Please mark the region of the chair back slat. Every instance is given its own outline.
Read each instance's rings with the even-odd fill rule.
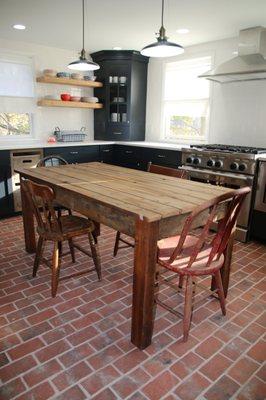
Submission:
[[[154,164],[153,164],[150,162],[149,161],[147,171],[152,173],[159,174],[163,175],[170,176],[183,179],[187,179],[187,172],[184,170],[166,167]]]
[[[30,205],[33,211],[39,228],[42,232],[53,233],[56,235],[61,235],[62,231],[60,222],[56,215],[53,203],[55,196],[53,191],[50,187],[38,184],[29,180],[23,180],[21,184],[25,192]]]
[[[186,239],[192,228],[194,220],[207,211],[208,213],[207,219],[190,256],[188,263],[186,268],[190,268],[196,260],[200,251],[206,242],[210,243],[211,249],[206,266],[206,269],[213,260],[218,260],[225,250],[234,226],[246,196],[251,190],[248,186],[243,188],[238,189],[214,198],[195,208],[187,218],[186,220],[177,245],[168,261],[171,264],[181,254]],[[210,230],[214,221],[215,221],[219,206],[226,202],[228,203],[225,215],[218,224],[218,229],[211,241],[210,239]]]
[[[47,156],[38,161],[37,167],[44,167],[53,166],[66,165],[68,164],[66,160],[60,156],[58,155],[50,155],[52,156]]]

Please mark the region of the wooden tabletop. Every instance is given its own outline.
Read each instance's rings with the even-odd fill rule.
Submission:
[[[129,216],[144,218],[149,222],[167,219],[182,214],[188,214],[193,208],[207,200],[230,190],[222,187],[209,185],[202,183],[165,176],[96,162],[80,164],[72,164],[55,167],[23,168],[16,169],[18,173],[27,178],[32,179],[40,183],[48,184],[54,188],[55,192],[60,192],[60,189],[64,189],[64,193],[75,194],[87,199],[95,200],[99,203],[110,206],[115,210],[121,210]]]

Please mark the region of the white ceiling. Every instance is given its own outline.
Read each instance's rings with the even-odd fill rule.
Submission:
[[[171,40],[185,46],[231,37],[237,36],[240,29],[261,25],[266,27],[266,0],[165,0],[165,24],[167,35]],[[34,43],[79,51],[81,47],[81,0],[0,0],[0,38],[25,41]],[[132,49],[139,50],[144,46],[156,40],[154,34],[158,31],[160,24],[161,0],[86,0],[86,17],[85,48],[91,52],[104,49],[111,49],[115,46],[120,46],[124,49]],[[28,28],[24,31],[18,31],[11,28],[14,23],[24,24]],[[175,32],[179,28],[190,28],[190,33],[186,35],[181,35]]]

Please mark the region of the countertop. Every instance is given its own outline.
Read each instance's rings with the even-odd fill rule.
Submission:
[[[16,143],[0,144],[0,150],[7,150],[26,149],[49,148],[58,147],[81,146],[104,145],[117,144],[121,145],[134,146],[154,148],[174,150],[180,150],[185,147],[189,147],[189,145],[176,144],[172,143],[160,142],[136,141],[137,142],[132,141],[128,142],[100,141],[94,140],[95,141],[79,142],[73,142],[65,143],[59,142],[52,144],[46,142],[42,142],[38,141],[32,142]]]

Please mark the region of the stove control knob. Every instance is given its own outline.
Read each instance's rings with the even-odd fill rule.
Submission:
[[[238,164],[235,162],[234,162],[230,164],[230,168],[231,170],[235,170],[238,169]]]
[[[216,162],[215,160],[215,167],[217,168],[221,168],[222,166],[222,161],[221,160],[217,160]]]
[[[241,164],[240,164],[238,169],[240,170],[238,171],[245,171],[247,167],[247,165],[243,163]]]
[[[210,167],[214,166],[215,162],[213,161],[215,160],[209,159],[206,164],[207,164],[208,167]]]
[[[200,159],[198,158],[194,158],[193,163],[193,164],[198,165],[200,163]]]
[[[186,163],[187,163],[191,164],[193,161],[193,157],[189,157],[186,159]]]

